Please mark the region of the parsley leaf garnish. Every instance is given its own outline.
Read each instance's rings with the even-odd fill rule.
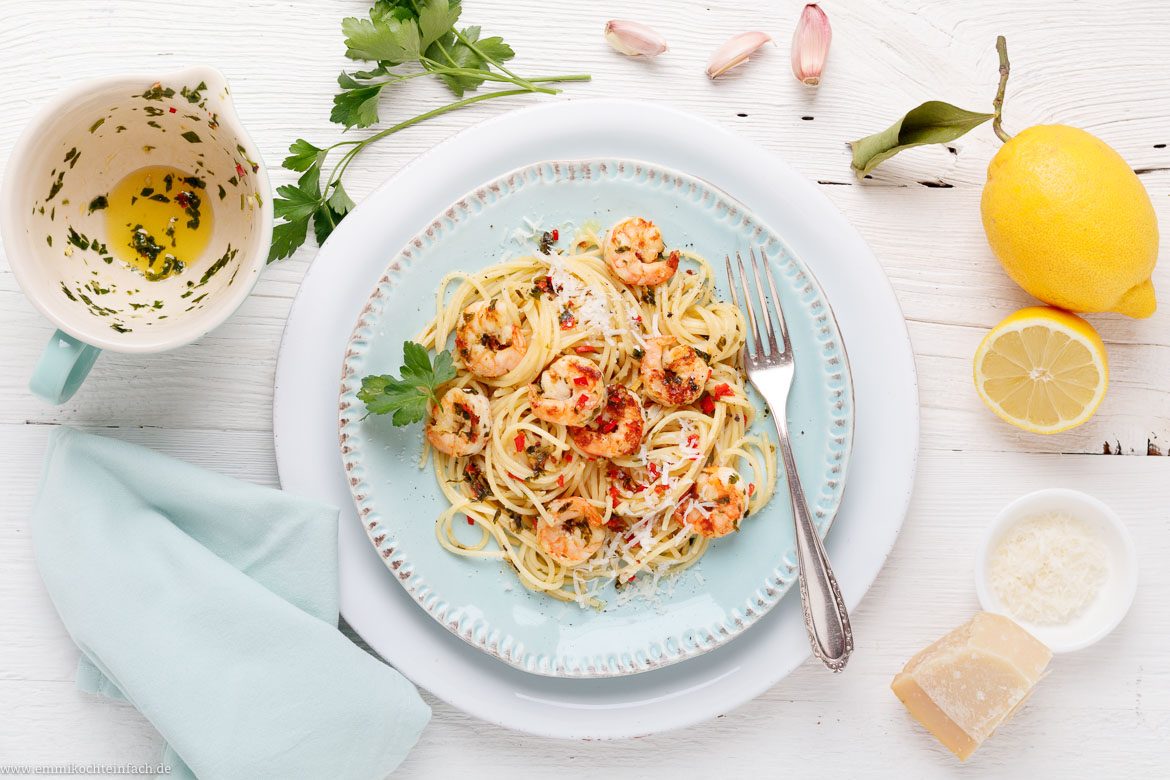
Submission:
[[[274,212],[276,216],[285,218],[289,221],[300,221],[308,218],[315,211],[319,199],[316,193],[309,192],[297,186],[289,185],[284,185],[277,188],[277,196],[274,200]]]
[[[293,254],[298,247],[303,244],[306,239],[308,226],[308,220],[303,221],[288,221],[276,224],[273,229],[270,257],[275,259],[287,257]]]
[[[395,85],[420,77],[438,77],[457,100],[398,123],[360,140],[344,140],[322,148],[300,138],[292,144],[282,166],[303,174],[296,184],[279,187],[274,201],[275,215],[281,221],[275,226],[269,262],[292,255],[306,240],[310,222],[319,245],[354,206],[340,182],[351,161],[369,145],[420,122],[486,100],[533,93],[557,94],[560,90],[547,84],[590,80],[589,74],[577,74],[523,78],[504,65],[516,55],[500,36],[482,38],[479,26],[456,27],[462,10],[460,0],[376,0],[365,18],[352,17],[342,20],[347,58],[374,63],[365,70],[340,73],[330,120],[347,128],[365,128],[379,123],[379,102]],[[326,160],[336,150],[342,155],[324,179],[322,173]],[[487,82],[501,84],[501,89],[467,97]]]
[[[451,66],[451,70],[459,69],[470,71],[462,74],[454,72],[436,72],[456,97],[462,97],[466,91],[475,91],[487,78],[480,73],[490,74],[490,65],[502,66],[502,63],[513,58],[516,54],[499,36],[480,40],[480,28],[472,25],[458,34],[451,32],[437,40],[427,51],[427,55],[438,61],[445,61]]]
[[[347,18],[342,20],[342,30],[345,35],[346,57],[358,60],[372,60],[394,65],[419,59],[421,45],[418,26],[413,19],[402,20],[392,17],[375,18],[372,12],[370,19]]]
[[[332,194],[328,198],[327,204],[335,214],[343,216],[353,209],[356,204],[349,197],[345,191],[339,179],[334,185]]]
[[[347,128],[358,127],[365,128],[378,122],[378,105],[383,85],[362,86],[349,80],[356,86],[338,93],[334,98],[334,106],[330,115],[331,121],[343,125]]]
[[[456,374],[451,353],[446,350],[439,353],[432,364],[426,349],[418,343],[406,341],[403,348],[404,359],[399,378],[388,375],[370,375],[363,378],[362,387],[356,395],[364,402],[369,413],[379,415],[392,414],[391,422],[396,426],[403,426],[420,421],[425,418],[428,406],[439,402],[437,391],[440,386],[453,379]]]
[[[298,139],[289,147],[290,156],[285,158],[283,165],[286,169],[294,171],[305,171],[312,167],[323,150],[302,139]]]

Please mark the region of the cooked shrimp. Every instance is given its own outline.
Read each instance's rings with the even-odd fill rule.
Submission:
[[[641,445],[645,423],[645,419],[640,401],[631,391],[621,385],[612,385],[607,388],[605,403],[601,411],[588,426],[569,428],[569,434],[576,446],[586,453],[596,457],[617,457],[627,455],[637,451]]]
[[[496,299],[472,303],[461,314],[461,322],[457,329],[455,342],[457,351],[469,371],[482,377],[493,378],[501,376],[517,366],[527,351],[527,343],[519,324],[510,321],[503,308]]]
[[[557,520],[550,525],[542,516],[537,522],[537,539],[539,546],[552,558],[565,566],[574,566],[583,562],[593,555],[605,543],[606,531],[600,513],[582,497],[572,497],[555,500],[548,507]]]
[[[491,426],[490,405],[487,397],[472,388],[451,388],[446,392],[438,405],[431,410],[431,416],[426,426],[426,436],[431,445],[440,451],[455,457],[473,455],[483,450],[489,438]]]
[[[567,355],[559,358],[545,369],[540,378],[539,385],[533,384],[528,387],[528,398],[534,415],[547,422],[578,426],[588,422],[600,408],[606,397],[601,371],[596,364],[582,357]]]
[[[679,254],[676,250],[663,258],[664,245],[660,230],[651,222],[639,217],[630,217],[616,224],[610,231],[603,244],[603,257],[614,274],[626,284],[642,286],[652,286],[668,281],[675,273],[679,264]]]
[[[675,522],[689,527],[702,536],[712,538],[725,536],[737,530],[746,510],[746,494],[742,488],[742,479],[732,467],[707,467],[698,475],[691,494],[684,498],[674,513],[673,518]]]
[[[667,336],[647,339],[640,367],[640,374],[647,396],[665,406],[678,406],[692,403],[700,397],[711,372],[706,362],[693,347],[681,343],[674,337]]]

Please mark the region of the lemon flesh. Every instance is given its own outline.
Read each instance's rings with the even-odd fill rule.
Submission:
[[[1157,258],[1159,237],[1155,211],[1143,184],[1123,158],[1107,144],[1081,129],[1059,125],[1042,125],[1028,128],[1005,143],[991,161],[981,203],[982,220],[989,244],[1010,277],[1026,291],[1046,303],[1076,312],[1115,312],[1138,318],[1152,315],[1156,307],[1154,288],[1150,280]]]
[[[977,350],[974,361],[974,378],[976,387],[985,404],[1002,419],[1022,429],[1041,434],[1057,433],[1078,426],[1091,418],[1103,399],[1108,385],[1108,369],[1104,345],[1095,330],[1084,320],[1070,313],[1046,307],[1030,307],[1011,315],[990,331]]]

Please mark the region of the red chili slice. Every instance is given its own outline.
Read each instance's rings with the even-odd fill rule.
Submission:
[[[551,232],[551,237],[552,241],[559,241],[559,230],[554,228]]]
[[[756,489],[756,487],[754,483],[749,483],[748,489],[748,493],[749,497],[753,495]]]
[[[596,353],[600,351],[599,349],[591,345],[581,345],[574,348],[574,351],[578,354],[591,354]]]
[[[734,395],[734,392],[727,383],[715,386],[713,394],[716,399]]]
[[[699,403],[702,411],[705,415],[713,415],[715,411],[715,403],[712,397],[705,393],[700,399]]]
[[[515,438],[514,441],[515,449],[517,453],[522,452],[525,446],[526,438],[524,433],[520,432]]]
[[[558,487],[563,488],[565,483],[565,479],[563,474],[558,475],[557,481]]]
[[[474,525],[475,523],[473,519],[469,516],[467,516],[466,519],[468,525]]]
[[[574,384],[578,386],[586,386],[589,382],[589,378],[584,376],[579,376],[574,378]]]

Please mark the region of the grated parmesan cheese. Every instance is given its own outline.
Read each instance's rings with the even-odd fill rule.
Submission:
[[[1086,609],[1096,597],[1109,574],[1108,553],[1102,542],[1083,521],[1066,514],[1052,513],[1024,519],[1009,529],[991,554],[988,573],[991,586],[997,597],[1013,616],[1038,625],[1057,625],[1067,623]]]
[[[613,326],[615,317],[606,300],[589,289],[581,279],[569,269],[567,257],[555,252],[545,258],[549,269],[549,278],[557,307],[571,309],[584,329],[598,332],[608,338],[626,333],[626,329]]]

